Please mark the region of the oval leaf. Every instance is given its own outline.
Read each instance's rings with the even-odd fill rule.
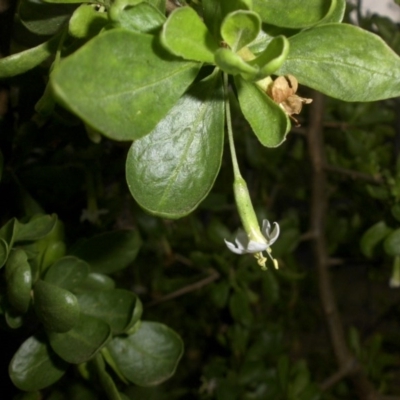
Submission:
[[[115,363],[126,379],[139,386],[149,386],[158,385],[172,376],[183,353],[183,343],[180,337],[172,330],[163,324],[152,322],[142,322],[139,330],[135,333],[127,337],[115,337],[107,346],[107,347]]]
[[[362,236],[360,244],[362,253],[367,257],[370,258],[372,257],[374,249],[378,243],[382,241],[385,237],[393,231],[393,229],[387,226],[384,221],[380,221],[368,229]]]
[[[151,213],[160,216],[170,218],[177,218],[185,216],[195,209],[212,188],[220,167],[223,148],[224,118],[224,107],[222,81],[218,72],[197,84],[187,93],[183,96],[166,117],[161,121],[150,135],[134,143],[129,151],[126,166],[126,176],[129,188],[136,201],[145,209]]]
[[[134,140],[148,134],[176,102],[196,76],[199,65],[191,62],[178,61],[159,46],[153,36],[120,29],[113,29],[94,38],[72,55],[61,62],[51,75],[52,87],[58,100],[93,128],[115,140]]]
[[[304,28],[312,26],[316,24],[329,16],[336,7],[336,0],[307,0],[307,6],[302,1],[284,0],[253,0],[253,10],[259,14],[263,22],[281,27],[292,28]]]
[[[111,328],[107,323],[97,318],[81,314],[79,321],[72,329],[65,333],[48,332],[48,336],[52,349],[64,360],[70,363],[77,364],[85,362],[94,356],[105,344],[111,338]]]
[[[123,289],[112,289],[114,290],[98,291],[82,293],[77,295],[78,301],[80,305],[82,313],[102,320],[111,326],[112,332],[114,334],[120,334],[127,331],[140,319],[142,311],[142,306],[140,301],[134,293]]]
[[[92,291],[103,290],[109,290],[115,288],[115,281],[107,275],[96,273],[90,273],[84,281],[80,285],[80,286],[74,289],[74,292]]]
[[[22,223],[18,222],[16,231],[15,240],[16,242],[23,241],[35,241],[43,238],[49,234],[53,230],[56,225],[57,221],[57,217],[54,213],[53,215],[37,215],[31,218],[28,223]]]
[[[142,242],[138,232],[134,231],[120,230],[122,231],[107,232],[93,237],[85,241],[79,243],[71,250],[72,254],[81,259],[85,260],[91,266],[91,271],[103,274],[109,274],[123,269],[130,265],[135,259],[141,246]]]
[[[79,286],[87,277],[89,273],[90,266],[84,261],[72,256],[67,256],[60,259],[49,268],[45,276],[44,280],[52,284],[68,290],[72,290]]]
[[[225,72],[232,75],[242,75],[246,79],[250,80],[254,80],[258,77],[259,70],[258,66],[252,66],[242,59],[240,55],[236,53],[229,49],[221,48],[215,54],[215,62],[218,67]]]
[[[400,96],[400,59],[386,44],[382,39],[371,33],[354,26],[343,24],[325,24],[300,33],[290,38],[290,52],[285,62],[280,70],[279,75],[293,74],[300,83],[320,91],[330,96],[346,101],[371,101]]]
[[[80,308],[76,297],[70,292],[66,290],[41,280],[39,280],[34,287],[34,305],[35,311],[39,319],[47,330],[52,330],[58,332],[66,332],[75,326],[79,319]]]
[[[400,256],[400,229],[397,229],[391,233],[387,237],[384,242],[384,248],[386,253],[390,256]]]
[[[190,7],[181,7],[176,9],[172,12],[164,25],[161,37],[162,44],[171,52],[188,60],[192,60],[209,63],[213,63],[214,57],[213,53],[218,49],[218,45],[215,41],[205,25],[195,11]]]
[[[259,15],[250,11],[238,10],[227,15],[222,24],[221,29],[221,35],[223,39],[231,48],[235,52],[246,46],[256,39],[261,29],[261,21]]]
[[[73,14],[69,22],[69,33],[73,36],[79,38],[85,38],[94,36],[100,32],[100,31],[109,21],[108,17],[106,12],[99,12],[91,5],[83,4],[77,8]]]
[[[26,253],[20,249],[16,249],[11,252],[7,262],[5,270],[7,285],[7,297],[9,302],[15,309],[17,311],[24,314],[28,309],[31,298],[32,278],[31,268],[28,262]]]
[[[259,141],[266,147],[277,147],[284,141],[287,134],[291,127],[289,119],[279,106],[275,103],[263,92],[254,84],[246,81],[239,77],[235,77],[235,84],[237,89],[240,106],[245,117],[250,124]]]
[[[22,390],[29,391],[39,390],[51,385],[60,379],[68,368],[68,364],[56,356],[48,345],[42,339],[32,336],[25,341],[17,351],[11,361],[9,367],[9,371],[10,377],[15,386]]]

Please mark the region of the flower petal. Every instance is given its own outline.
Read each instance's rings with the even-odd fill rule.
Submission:
[[[266,243],[262,243],[254,241],[251,240],[248,244],[247,247],[246,252],[249,253],[255,253],[259,252],[264,251],[268,248],[268,244]]]
[[[280,233],[280,228],[278,223],[274,222],[274,227],[270,235],[267,239],[268,241],[269,239],[269,245],[272,245],[277,239]]]
[[[268,239],[269,237],[271,225],[269,221],[266,219],[263,220],[262,228],[261,230],[263,235]]]
[[[236,236],[235,241],[239,248],[241,248],[246,249],[249,241],[248,234],[247,236],[246,232],[241,229],[239,229]]]
[[[245,248],[240,247],[236,247],[233,243],[229,242],[225,239],[224,240],[229,250],[233,252],[233,253],[240,254],[245,254],[246,252]]]

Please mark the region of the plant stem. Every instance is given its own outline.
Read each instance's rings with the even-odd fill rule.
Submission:
[[[227,127],[229,143],[233,167],[234,179],[238,179],[242,178],[239,167],[237,159],[235,147],[234,142],[232,124],[230,106],[229,102],[228,87],[228,75],[224,72],[224,85],[225,97],[226,119]]]

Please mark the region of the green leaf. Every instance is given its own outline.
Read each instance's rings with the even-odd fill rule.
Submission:
[[[176,9],[172,12],[164,25],[161,36],[161,42],[170,52],[185,59],[209,63],[213,63],[214,59],[214,53],[219,47],[205,25],[195,11],[189,7],[182,7]]]
[[[123,269],[130,265],[135,259],[142,244],[138,231],[133,231],[121,230],[119,231],[107,232],[93,237],[85,241],[78,243],[71,251],[73,255],[84,260],[89,263],[92,272],[104,274],[109,274]]]
[[[20,0],[18,11],[18,15],[23,25],[30,31],[39,35],[52,35],[58,32],[63,25],[69,18],[77,6],[69,4],[62,4],[55,5],[46,3],[40,0]]]
[[[115,281],[107,275],[96,273],[90,273],[84,281],[76,288],[72,291],[80,293],[84,291],[108,290],[115,288]]]
[[[183,343],[180,337],[172,330],[163,324],[152,322],[142,322],[139,330],[135,333],[127,337],[115,337],[107,346],[110,353],[119,369],[125,377],[131,382],[140,386],[149,386],[158,385],[172,376],[183,353]]]
[[[32,277],[31,269],[27,259],[26,253],[22,249],[11,250],[5,269],[5,272],[7,284],[7,297],[10,304],[20,313],[25,313],[28,309],[31,299]]]
[[[390,256],[400,256],[400,229],[396,229],[391,233],[387,236],[384,242],[384,248],[386,253]]]
[[[336,8],[336,0],[308,0],[306,6],[303,1],[283,0],[253,0],[254,5],[253,8],[260,16],[263,22],[281,27],[298,29],[296,28],[306,28],[314,25],[322,21],[324,18],[329,16]]]
[[[29,222],[24,224],[19,222],[17,223],[15,239],[16,242],[27,241],[35,241],[43,238],[49,234],[53,230],[56,225],[57,221],[57,216],[54,214],[50,215],[37,215],[31,218]]]
[[[112,289],[114,290],[94,291],[83,293],[77,295],[78,301],[81,308],[81,312],[85,314],[102,320],[111,326],[112,332],[115,335],[127,332],[140,319],[142,312],[142,305],[140,301],[134,293],[123,289]]]
[[[0,269],[6,263],[8,256],[8,247],[7,242],[3,239],[0,238]]]
[[[69,363],[76,364],[82,363],[87,361],[95,355],[106,343],[111,337],[111,328],[107,323],[97,318],[90,316],[81,314],[78,322],[72,329],[65,333],[49,332],[47,334],[52,348],[58,356]]]
[[[346,101],[371,101],[400,96],[400,59],[378,36],[351,25],[331,23],[319,26],[300,33],[290,38],[290,51],[286,61],[278,72],[279,75],[292,74],[297,78],[300,83],[320,91],[330,96]]]
[[[12,359],[9,366],[9,374],[11,379],[15,386],[22,390],[29,391],[39,390],[49,386],[59,380],[64,374],[69,365],[57,357],[48,345],[40,338],[31,335],[19,348]]]
[[[224,118],[224,106],[222,81],[219,73],[215,73],[209,77],[195,85],[183,96],[166,117],[161,121],[150,135],[134,143],[129,151],[126,166],[126,177],[130,191],[137,202],[150,213],[167,218],[177,218],[185,216],[195,209],[212,188],[220,167],[223,148]]]
[[[44,280],[47,282],[60,287],[67,290],[72,290],[79,286],[87,277],[89,273],[90,266],[84,261],[72,256],[67,256],[60,259],[53,264],[47,271]]]
[[[287,116],[277,104],[259,88],[254,84],[246,81],[239,77],[235,77],[235,84],[237,89],[240,106],[245,117],[250,124],[261,144],[267,147],[278,147],[285,139],[286,135],[290,129],[290,122]]]
[[[265,50],[254,59],[248,62],[250,65],[257,66],[261,69],[257,76],[256,80],[260,80],[270,75],[280,68],[286,59],[289,53],[289,41],[283,36],[278,36],[269,42]]]
[[[35,47],[0,59],[0,79],[8,78],[27,72],[40,64],[56,52],[60,36],[56,35],[51,39]]]
[[[322,23],[329,23],[333,22],[338,23],[342,22],[345,15],[346,5],[346,0],[336,0],[336,5],[333,9],[331,5],[331,11],[324,17]]]
[[[100,354],[97,354],[91,363],[95,367],[99,380],[104,392],[109,400],[123,400],[112,378],[108,373],[106,369],[106,365],[103,358]]]
[[[370,258],[373,256],[373,252],[378,243],[380,242],[388,235],[394,230],[386,225],[385,221],[379,221],[379,222],[370,227],[363,235],[360,242],[361,251],[366,257]]]
[[[34,286],[34,305],[35,311],[39,319],[43,324],[45,329],[60,332],[66,332],[73,328],[79,320],[80,308],[76,297],[70,292],[66,290],[41,280],[39,280]]]
[[[199,66],[195,63],[180,61],[174,58],[159,46],[155,38],[150,35],[131,32],[120,29],[114,29],[98,36],[87,43],[74,53],[61,62],[51,75],[51,80],[56,98],[93,128],[115,140],[134,140],[148,134],[176,102],[196,76]]]
[[[69,22],[69,33],[73,36],[77,38],[85,38],[94,36],[100,32],[101,30],[109,21],[108,17],[106,12],[99,12],[91,5],[86,4],[82,4],[76,9],[71,18]]]
[[[261,22],[260,17],[256,13],[249,11],[238,10],[227,15],[222,24],[221,29],[221,35],[223,39],[231,48],[235,52],[246,46],[255,40],[261,29]]]
[[[160,30],[166,19],[165,15],[160,12],[157,8],[145,2],[143,2],[133,7],[126,8],[118,15],[118,20],[115,24],[125,29],[130,30],[134,32],[149,33],[156,33]]]
[[[259,68],[252,66],[241,58],[241,56],[233,52],[232,50],[224,48],[220,48],[215,54],[215,62],[218,67],[225,72],[232,75],[242,75],[246,79],[250,80],[254,80],[258,76]]]

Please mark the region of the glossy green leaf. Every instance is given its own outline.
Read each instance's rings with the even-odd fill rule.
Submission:
[[[131,264],[135,259],[141,246],[142,242],[137,230],[133,231],[121,230],[119,231],[107,232],[93,237],[85,241],[78,243],[72,250],[73,255],[84,260],[89,263],[92,272],[104,274],[109,274],[125,268]]]
[[[19,348],[12,359],[9,366],[9,374],[11,379],[15,386],[22,390],[29,391],[39,390],[49,386],[59,380],[64,374],[68,366],[68,364],[56,356],[48,345],[42,338],[31,336]]]
[[[165,15],[160,12],[157,8],[146,2],[143,2],[133,7],[125,8],[119,15],[117,20],[116,25],[134,32],[149,33],[155,33],[159,31],[166,20]]]
[[[215,62],[218,67],[223,71],[229,74],[234,75],[242,75],[245,79],[252,80],[256,78],[260,69],[252,66],[242,59],[241,56],[229,49],[221,48],[215,54]]]
[[[172,12],[164,25],[161,36],[162,44],[172,53],[185,59],[209,63],[213,63],[214,57],[214,53],[219,47],[206,26],[195,11],[189,7],[182,7],[176,9]]]
[[[223,39],[231,48],[235,52],[246,46],[255,40],[259,33],[261,28],[261,21],[259,15],[253,12],[242,10],[238,10],[227,15],[221,26],[221,35]]]
[[[95,9],[92,5],[86,4],[81,4],[74,12],[69,22],[69,33],[73,36],[77,38],[85,38],[94,36],[99,33],[104,26],[109,22],[108,16],[106,12],[100,12]]]
[[[68,290],[72,290],[79,286],[87,277],[89,273],[90,268],[88,264],[84,261],[72,256],[67,256],[60,259],[51,266],[47,271],[44,280],[47,282],[65,289]]]
[[[70,4],[61,4],[55,5],[44,2],[40,0],[21,0],[19,4],[18,15],[23,25],[30,31],[39,35],[52,35],[59,31],[62,26],[69,18],[77,6]]]
[[[5,313],[5,319],[8,326],[12,329],[17,329],[24,325],[24,315],[18,312],[13,308],[9,307],[7,307]]]
[[[390,256],[400,256],[400,229],[396,229],[391,233],[387,236],[384,242],[384,248],[386,253]]]
[[[54,228],[57,222],[57,217],[54,213],[53,215],[37,215],[31,218],[28,223],[18,223],[15,238],[15,242],[28,241],[35,241],[43,238],[49,234]]]
[[[346,0],[336,0],[336,5],[333,9],[332,7],[330,11],[324,18],[322,22],[323,23],[330,23],[332,22],[339,23],[343,21],[345,15],[346,5]]]
[[[60,241],[57,242],[49,243],[46,247],[43,253],[41,261],[41,271],[44,271],[51,265],[59,259],[65,256],[66,252],[66,246],[64,242]]]
[[[254,84],[246,81],[239,77],[235,77],[235,84],[237,89],[240,106],[245,117],[250,124],[261,144],[267,147],[278,147],[285,139],[286,135],[290,129],[290,122],[287,116],[277,104],[272,101],[261,89]]]
[[[212,188],[220,167],[223,148],[224,118],[224,107],[222,81],[219,73],[215,73],[206,79],[195,85],[183,96],[166,117],[157,126],[151,134],[133,144],[128,154],[126,165],[126,177],[130,191],[137,202],[150,213],[167,218],[178,218],[189,214],[205,197]]]
[[[6,241],[5,240],[0,238],[0,269],[6,263],[8,255],[8,246]]]
[[[115,288],[115,281],[107,275],[96,273],[90,273],[84,281],[76,288],[72,291],[80,293],[84,291],[108,290]]]
[[[378,244],[380,242],[394,230],[386,225],[385,221],[379,221],[379,222],[370,227],[363,235],[360,242],[361,251],[366,257],[370,258],[373,256],[373,252],[375,248]]]
[[[300,33],[290,38],[290,51],[286,61],[278,72],[279,75],[291,74],[295,76],[300,83],[320,91],[330,96],[346,101],[371,101],[400,96],[400,59],[378,36],[351,25],[333,23],[322,25]]]
[[[5,268],[5,272],[7,284],[7,297],[10,304],[17,311],[24,314],[28,309],[31,299],[32,277],[31,269],[27,259],[26,253],[22,249],[11,250]]]
[[[260,16],[263,22],[281,27],[292,28],[305,28],[315,25],[325,18],[327,18],[336,8],[336,0],[308,0],[306,6],[303,1],[283,0],[253,0],[253,8]]]
[[[151,35],[136,33],[121,29],[114,29],[98,36],[90,41],[73,54],[61,62],[51,75],[51,80],[55,95],[58,100],[92,127],[115,140],[134,140],[148,134],[176,102],[197,75],[199,64],[181,61],[174,58],[159,46],[156,39]]]
[[[57,332],[67,332],[76,325],[79,319],[80,309],[77,299],[71,292],[49,283],[41,280],[39,280],[34,286],[34,305],[35,311],[39,319],[47,330],[51,330]]]
[[[51,39],[35,47],[0,59],[0,79],[8,78],[27,72],[40,64],[56,52],[60,36],[56,35]]]
[[[260,80],[270,75],[280,68],[286,59],[289,53],[289,41],[283,36],[278,36],[269,42],[265,50],[260,54],[253,60],[249,61],[249,65],[258,66],[260,69],[256,80]]]
[[[104,392],[109,400],[123,400],[119,392],[113,379],[108,373],[106,369],[106,365],[103,358],[100,354],[97,354],[91,363],[94,366],[97,373],[99,382],[102,387]]]
[[[123,333],[129,330],[140,319],[142,312],[142,306],[140,301],[134,293],[123,289],[114,289],[110,290],[85,292],[77,295],[78,302],[81,308],[81,312],[85,314],[102,320],[111,326],[112,332],[114,335]]]
[[[106,343],[111,337],[111,328],[107,323],[97,318],[87,315],[81,314],[78,322],[72,329],[65,333],[48,332],[48,337],[52,348],[56,354],[66,361],[73,364],[77,364],[85,362],[92,358]]]
[[[108,349],[119,369],[128,380],[133,383],[140,386],[149,386],[158,385],[173,375],[183,352],[183,343],[180,337],[172,330],[163,324],[152,322],[142,322],[139,330],[135,333],[126,337],[115,337],[107,346]]]

